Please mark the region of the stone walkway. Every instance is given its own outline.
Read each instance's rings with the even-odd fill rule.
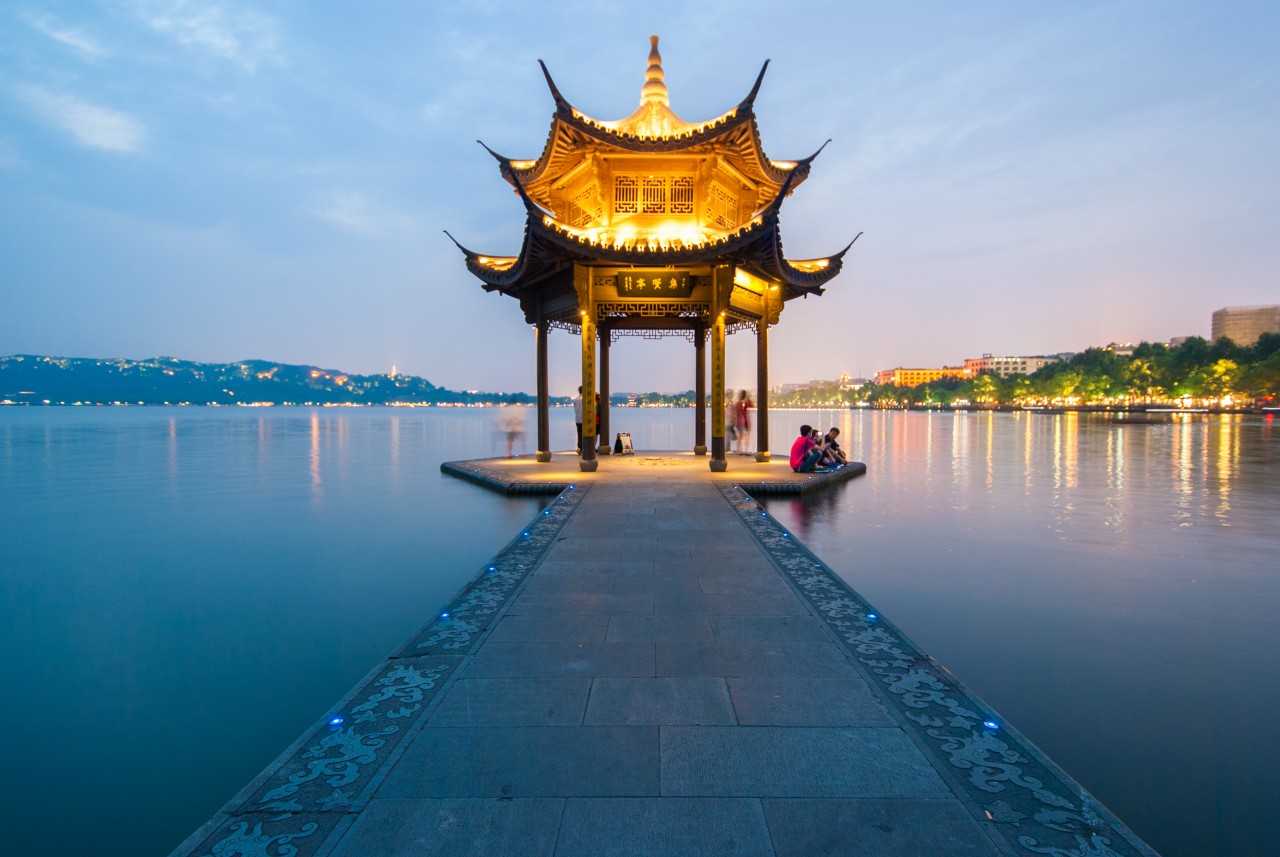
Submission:
[[[735,485],[672,466],[668,475],[576,481],[500,554],[453,606],[386,662],[173,855],[555,855],[956,855],[1045,854],[1084,857],[1154,853],[861,599]]]

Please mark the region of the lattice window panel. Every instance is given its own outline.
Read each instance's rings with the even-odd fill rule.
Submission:
[[[610,329],[610,344],[616,344],[622,336],[639,337],[650,340],[658,340],[670,337],[681,337],[692,343],[696,342],[696,332],[691,329],[672,328],[668,329],[638,329],[625,328],[621,329]]]
[[[599,197],[599,189],[597,184],[593,182],[572,197],[569,206],[569,217],[568,221],[570,225],[581,228],[599,224],[602,219],[602,209]]]
[[[670,316],[690,318],[708,316],[711,310],[708,303],[682,303],[659,301],[620,301],[618,302],[598,302],[596,306],[598,319],[620,316],[629,316],[652,317]]]
[[[669,203],[669,209],[671,214],[694,214],[694,181],[692,177],[674,177],[671,181]]]
[[[620,214],[633,214],[640,212],[639,185],[639,180],[637,176],[615,176],[614,187],[614,212]]]
[[[667,213],[667,177],[649,177],[642,179],[641,186],[642,197],[641,202],[642,211],[646,213]]]
[[[735,225],[737,221],[737,199],[719,184],[711,183],[707,200],[706,219],[711,223],[726,229]]]
[[[614,213],[619,214],[694,214],[694,179],[690,176],[649,176],[619,175],[614,178]],[[736,200],[733,211],[736,215]]]

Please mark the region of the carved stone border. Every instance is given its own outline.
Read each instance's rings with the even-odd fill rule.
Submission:
[[[886,704],[953,786],[969,797],[971,810],[991,835],[1003,839],[1013,852],[1068,857],[1157,857],[1155,853],[1091,795],[898,630],[764,510],[742,487],[725,485],[720,491],[781,573],[832,630]]]

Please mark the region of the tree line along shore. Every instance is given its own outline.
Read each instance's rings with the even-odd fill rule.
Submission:
[[[1142,342],[1129,355],[1095,347],[1026,375],[985,373],[969,378],[943,378],[911,387],[870,383],[860,387],[820,384],[769,396],[770,408],[926,407],[1041,408],[1096,410],[1153,407],[1175,407],[1241,411],[1275,407],[1280,396],[1280,333],[1264,333],[1254,345],[1242,346],[1224,338],[1213,342],[1194,336],[1175,346]],[[475,406],[533,405],[531,394],[449,390],[412,375],[357,375],[316,367],[251,360],[222,364],[201,363],[165,357],[139,360],[14,355],[0,358],[0,404],[392,405]],[[611,406],[692,407],[696,396],[692,390],[675,393],[613,394]],[[568,406],[569,397],[550,397],[552,406]]]

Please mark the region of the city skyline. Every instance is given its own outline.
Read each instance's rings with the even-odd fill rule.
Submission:
[[[779,382],[855,375],[901,365],[942,365],[978,355],[1058,353],[1118,342],[1209,334],[1210,312],[1224,305],[1273,304],[1280,251],[1269,238],[1277,213],[1280,73],[1268,47],[1278,13],[1264,4],[1080,4],[1056,10],[1009,3],[881,9],[810,4],[791,14],[805,23],[778,37],[778,8],[757,3],[655,4],[641,12],[579,3],[536,9],[501,2],[456,8],[387,7],[360,19],[299,4],[194,6],[151,0],[116,7],[21,3],[0,14],[0,155],[3,282],[0,352],[139,359],[164,354],[211,363],[259,358],[369,374],[398,369],[455,389],[532,390],[533,336],[510,302],[483,292],[442,230],[481,252],[515,253],[525,212],[475,138],[510,157],[537,157],[554,107],[535,60],[544,59],[569,100],[603,119],[622,117],[636,107],[650,33],[660,34],[672,106],[692,121],[717,115],[742,99],[764,59],[772,60],[756,104],[767,154],[774,159],[801,158],[833,138],[784,210],[788,254],[800,258],[826,252],[864,231],[824,297],[791,303],[772,337],[772,377]],[[692,388],[692,351],[683,340],[622,340],[613,350],[614,389],[672,391]],[[577,340],[551,335],[551,393],[568,394],[578,381]],[[753,340],[730,336],[728,385],[753,387]]]

